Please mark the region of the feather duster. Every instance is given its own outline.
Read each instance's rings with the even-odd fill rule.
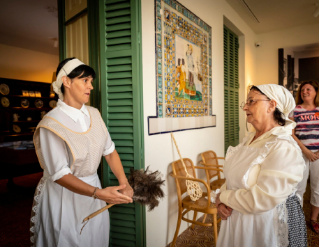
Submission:
[[[156,207],[159,205],[159,199],[164,198],[164,193],[162,190],[161,186],[164,185],[165,180],[161,180],[161,173],[158,171],[153,172],[149,171],[149,166],[145,171],[141,170],[136,170],[130,169],[130,175],[128,181],[130,185],[134,191],[134,194],[132,198],[135,202],[139,203],[148,207],[148,211],[152,211]],[[82,223],[86,223],[82,226],[81,232],[88,221],[97,215],[101,213],[107,209],[113,206],[115,204],[110,204],[93,213],[84,219]]]

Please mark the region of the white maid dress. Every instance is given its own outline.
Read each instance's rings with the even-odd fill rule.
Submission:
[[[292,130],[291,123],[283,127],[276,127],[264,134],[251,143],[255,133],[251,133],[237,147],[229,147],[225,160],[224,171],[226,182],[222,187],[220,197],[221,202],[233,209],[231,216],[226,220],[222,220],[217,243],[217,247],[268,247],[307,246],[307,235],[304,215],[299,200],[295,194],[296,186],[302,179],[305,164],[299,147],[291,136]]]
[[[83,106],[80,110],[71,107],[59,100],[57,107],[49,112],[41,121],[38,125],[34,137],[34,142],[39,161],[43,169],[43,176],[37,187],[32,208],[31,223],[31,241],[34,246],[57,247],[69,247],[108,246],[109,240],[109,213],[106,211],[90,220],[83,230],[81,235],[82,222],[85,217],[106,205],[104,201],[90,197],[76,194],[54,182],[69,173],[70,173],[92,186],[102,188],[97,174],[97,170],[102,156],[108,155],[113,152],[115,148],[104,123],[98,110],[92,107]]]

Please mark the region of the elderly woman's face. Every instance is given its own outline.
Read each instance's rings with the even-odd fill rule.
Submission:
[[[251,90],[248,95],[247,98],[246,104],[243,109],[246,113],[247,118],[247,122],[252,124],[253,125],[262,123],[268,120],[270,115],[269,112],[269,99],[264,95],[257,91],[253,90]]]
[[[302,100],[308,102],[314,102],[315,98],[316,98],[316,94],[317,94],[314,87],[313,86],[309,84],[305,84],[301,89],[301,92],[300,90]]]

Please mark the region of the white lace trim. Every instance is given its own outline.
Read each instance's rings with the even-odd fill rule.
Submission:
[[[34,243],[34,236],[35,234],[38,217],[39,206],[38,208],[38,206],[41,200],[41,196],[42,197],[45,184],[46,184],[47,178],[43,177],[42,177],[38,184],[38,185],[35,192],[33,204],[31,213],[30,226],[30,240],[32,244],[31,247],[35,246]]]
[[[284,201],[276,206],[273,212],[274,231],[277,238],[277,246],[280,247],[286,247],[289,245],[288,236],[288,212],[286,206],[286,201]]]

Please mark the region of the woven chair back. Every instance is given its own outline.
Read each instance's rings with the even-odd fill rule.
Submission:
[[[172,163],[172,167],[173,173],[174,175],[186,177],[186,173],[183,165],[180,159]],[[195,178],[196,178],[196,175],[194,166],[192,160],[191,160],[187,158],[183,158],[184,163],[186,167],[188,174]],[[178,179],[179,186],[181,191],[181,195],[187,192],[186,181],[187,180],[182,179]]]
[[[214,166],[219,165],[216,153],[213,151],[207,151],[201,154],[202,158],[202,161],[207,164],[210,165]],[[219,171],[207,170],[210,180],[213,177],[218,175]]]

